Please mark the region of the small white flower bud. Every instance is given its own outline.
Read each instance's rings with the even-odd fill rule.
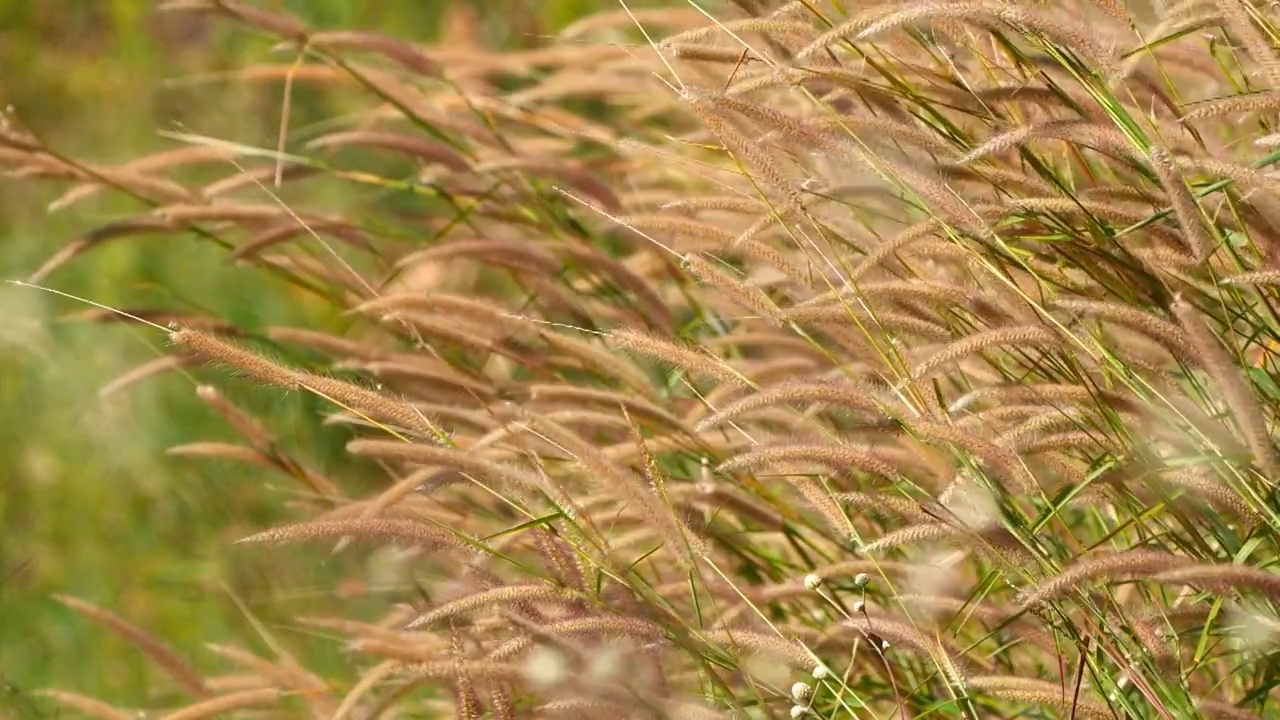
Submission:
[[[864,611],[865,605],[864,601],[859,600],[854,603],[852,608],[855,613],[860,613]]]
[[[802,705],[794,705],[790,710],[790,717],[794,719],[800,718],[807,714],[808,711],[806,707]]]
[[[813,669],[812,674],[813,677],[818,680],[822,680],[826,678],[830,675],[830,670],[825,665],[819,664]]]
[[[811,686],[804,682],[796,682],[791,689],[791,698],[797,703],[802,703],[808,700],[811,696],[813,690]]]
[[[816,591],[823,583],[823,579],[819,576],[815,574],[808,574],[803,578],[804,587],[810,591]]]
[[[855,586],[859,588],[863,588],[868,585],[870,579],[867,573],[859,573],[854,577],[854,582]]]

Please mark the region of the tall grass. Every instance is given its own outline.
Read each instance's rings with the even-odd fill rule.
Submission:
[[[351,652],[345,674],[314,673],[278,629],[262,628],[266,655],[215,647],[226,665],[193,663],[101,606],[67,602],[136,645],[174,677],[174,718],[276,708],[323,717],[870,717],[1252,718],[1273,716],[1276,560],[1276,282],[1273,180],[1276,52],[1272,9],[1242,2],[1147,4],[736,2],[713,8],[622,9],[576,22],[543,47],[514,51],[313,29],[302,19],[227,0],[168,3],[170,11],[204,11],[278,38],[297,62],[242,70],[241,81],[358,87],[370,107],[322,126],[283,129],[274,147],[172,132],[186,156],[231,170],[212,184],[184,183],[178,162],[101,168],[64,157],[15,126],[4,135],[4,157],[24,173],[126,192],[151,206],[68,245],[35,274],[44,283],[105,244],[161,232],[208,244],[343,311],[343,327],[249,330],[197,313],[155,307],[94,317],[143,321],[174,357],[130,378],[216,366],[265,392],[320,398],[360,469],[327,477],[208,386],[197,392],[242,435],[241,444],[188,442],[174,452],[270,467],[292,484],[298,520],[245,537],[247,546],[313,544],[345,554],[394,551],[395,604],[297,620],[293,632],[323,635]],[[99,717],[124,717],[121,709],[60,689],[55,699]],[[308,202],[324,186],[343,188],[343,209]],[[303,562],[299,549],[264,549],[282,562]]]

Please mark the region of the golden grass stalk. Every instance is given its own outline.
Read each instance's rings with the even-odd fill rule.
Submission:
[[[185,692],[197,698],[203,698],[209,695],[203,676],[192,667],[165,643],[114,614],[96,605],[73,597],[58,595],[56,599],[71,609],[122,637],[145,655],[177,682]]]
[[[896,469],[865,448],[841,444],[819,445],[790,444],[762,448],[737,455],[716,468],[717,473],[729,473],[741,471],[755,472],[761,468],[779,464],[816,464],[840,472],[859,471],[878,475],[888,479],[896,478],[898,474]]]
[[[1034,607],[1078,589],[1083,583],[1098,579],[1108,580],[1123,576],[1136,575],[1150,576],[1177,568],[1189,562],[1187,558],[1156,550],[1137,549],[1120,552],[1110,553],[1081,559],[1055,576],[1046,579],[1027,591],[1021,599],[1023,607]]]
[[[316,718],[330,718],[337,707],[338,701],[333,697],[327,684],[321,678],[307,671],[290,658],[275,663],[238,648],[214,644],[207,644],[208,649],[215,654],[225,658],[253,672],[273,685],[291,692],[295,692],[303,698]]]
[[[1057,334],[1041,326],[1020,326],[1022,327],[998,328],[970,335],[954,342],[911,369],[911,377],[917,380],[924,379],[945,365],[975,353],[982,352],[997,346],[1012,346],[1019,349],[1032,348],[1058,347],[1062,345],[1062,340]]]
[[[1178,298],[1171,307],[1187,335],[1202,367],[1206,370],[1220,390],[1227,405],[1231,409],[1258,466],[1269,478],[1275,477],[1280,465],[1267,423],[1267,416],[1254,395],[1251,385],[1236,360],[1227,352],[1218,336],[1214,334],[1199,311],[1184,299]]]
[[[248,536],[237,541],[242,544],[278,544],[342,538],[348,537],[379,542],[400,543],[431,548],[446,547],[464,549],[472,546],[461,537],[437,526],[417,521],[382,518],[366,518],[350,520],[323,520],[307,521],[281,526]]]
[[[652,334],[628,329],[622,329],[611,332],[610,337],[622,347],[634,352],[661,360],[694,375],[702,375],[737,387],[751,387],[753,383],[721,359],[707,353],[695,350],[688,346],[682,346]]]
[[[277,688],[259,688],[239,691],[219,696],[210,697],[173,712],[161,716],[161,720],[198,720],[248,708],[274,704],[280,699],[282,694]]]
[[[257,354],[220,339],[211,334],[190,328],[174,331],[170,336],[174,343],[188,348],[200,356],[245,373],[252,378],[266,384],[289,389],[305,389],[351,410],[396,423],[399,427],[427,437],[441,437],[442,433],[423,415],[407,403],[394,400],[380,393],[337,379],[293,370],[270,361]]]
[[[123,710],[97,699],[72,692],[60,690],[44,690],[41,694],[53,699],[62,705],[101,720],[136,720],[136,714]]]
[[[415,617],[404,629],[411,630],[427,628],[461,614],[495,606],[499,607],[518,602],[526,602],[563,604],[583,599],[578,593],[566,588],[547,583],[538,583],[495,588],[474,593],[449,601]]]
[[[967,678],[964,682],[968,688],[999,698],[1049,707],[1061,713],[1084,720],[1115,720],[1110,708],[1096,701],[1084,698],[1078,699],[1061,685],[1036,679],[1013,676],[980,676]]]

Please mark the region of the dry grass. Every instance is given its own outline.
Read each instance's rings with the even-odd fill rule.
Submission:
[[[227,0],[170,3],[172,10],[204,9],[306,47],[306,65],[366,88],[374,103],[347,128],[315,139],[283,138],[288,154],[186,135],[179,139],[233,157],[238,165],[216,194],[180,183],[177,154],[105,169],[64,158],[15,131],[1,142],[14,172],[115,188],[155,207],[70,245],[40,277],[107,238],[184,229],[351,311],[353,328],[341,336],[294,330],[265,339],[178,317],[174,349],[278,391],[316,393],[352,431],[351,452],[376,462],[380,491],[353,496],[351,478],[323,478],[275,451],[267,430],[202,387],[201,395],[245,436],[246,446],[186,445],[175,452],[237,458],[277,468],[299,481],[308,517],[247,540],[333,543],[347,553],[373,542],[407,548],[418,587],[380,618],[316,618],[353,649],[349,677],[315,678],[283,649],[228,676],[199,676],[161,643],[94,606],[78,604],[179,673],[192,703],[168,716],[191,718],[274,703],[321,718],[454,714],[459,717],[1017,717],[1031,710],[1064,718],[1274,717],[1272,656],[1278,537],[1275,483],[1277,209],[1267,155],[1252,142],[1273,135],[1277,30],[1272,7],[1234,1],[1159,6],[1102,4],[898,3],[840,12],[838,3],[736,1],[706,17],[683,11],[645,15],[647,38],[617,12],[578,24],[562,43],[510,54],[356,34],[311,34],[305,23]],[[329,218],[292,189],[286,165],[368,194],[365,213]],[[333,153],[357,146],[402,159],[399,172],[375,172]],[[326,355],[329,368],[304,368],[275,358],[283,345]],[[67,704],[108,718],[120,711],[65,693]],[[412,214],[378,205],[387,195],[409,203]],[[128,383],[173,368],[154,364]]]

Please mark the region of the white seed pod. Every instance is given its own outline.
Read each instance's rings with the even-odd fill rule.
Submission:
[[[806,701],[812,696],[813,690],[812,686],[802,681],[794,683],[791,689],[791,697],[795,703],[802,703]]]

